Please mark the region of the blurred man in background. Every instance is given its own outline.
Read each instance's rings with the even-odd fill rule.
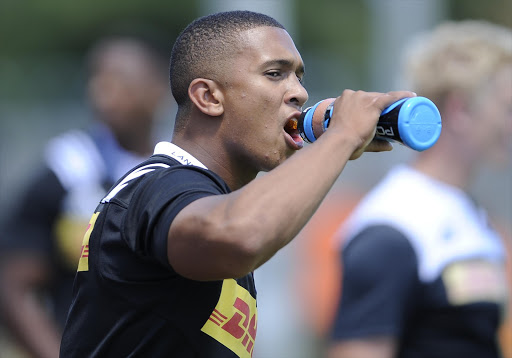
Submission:
[[[2,313],[13,334],[30,354],[36,357],[58,357],[60,338],[71,299],[72,285],[81,251],[82,240],[91,212],[108,189],[123,173],[151,155],[155,142],[154,124],[167,88],[165,78],[167,70],[166,59],[154,45],[141,37],[127,36],[112,36],[101,40],[91,50],[88,57],[89,74],[88,91],[90,103],[96,117],[90,128],[73,130],[55,137],[46,146],[41,168],[34,169],[34,177],[16,202],[1,236],[0,299]]]
[[[446,23],[417,39],[406,52],[405,77],[410,83],[406,87],[434,101],[440,109],[443,125],[441,137],[433,147],[419,154],[410,165],[395,168],[362,200],[341,230],[343,275],[341,297],[332,333],[329,357],[333,358],[492,357],[500,357],[497,332],[505,316],[507,289],[503,240],[488,220],[485,213],[468,191],[472,180],[485,163],[510,164],[512,132],[512,32],[508,29],[477,21]]]

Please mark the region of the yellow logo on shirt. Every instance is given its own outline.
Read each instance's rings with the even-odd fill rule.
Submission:
[[[89,241],[91,233],[93,229],[98,216],[101,212],[97,212],[93,214],[91,218],[83,239],[80,260],[79,258],[78,270],[76,271],[88,271],[89,267],[88,265],[89,249]]]
[[[460,305],[469,304],[477,302],[491,302],[504,305],[507,300],[507,286],[505,268],[502,264],[484,261],[485,260],[468,260],[454,263],[447,267],[443,273],[443,280],[446,289],[448,301],[454,305]]]
[[[220,297],[216,307],[202,328],[201,331],[209,335],[228,348],[241,358],[248,358],[252,357],[256,335],[257,327],[257,314],[256,299],[252,297],[249,291],[237,284],[236,280],[232,279],[224,280]]]
[[[77,217],[65,213],[57,218],[54,229],[54,233],[59,254],[59,257],[68,269],[75,270],[76,268],[82,252],[83,232],[83,228],[87,227],[89,217],[85,218]]]

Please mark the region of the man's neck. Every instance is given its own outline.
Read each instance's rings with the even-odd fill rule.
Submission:
[[[200,141],[196,139],[194,140],[187,139],[179,135],[174,135],[172,142],[192,155],[200,161],[210,170],[214,172],[224,180],[231,190],[237,190],[251,181],[256,177],[257,173],[252,173],[248,170],[239,166],[231,160],[228,154],[218,143],[209,143]]]
[[[455,155],[454,153],[447,150],[442,152],[442,156],[440,153],[427,153],[427,152],[420,154],[413,164],[413,167],[425,174],[439,181],[459,188],[466,191],[470,185],[474,173],[473,165],[474,159],[468,158],[465,156]]]

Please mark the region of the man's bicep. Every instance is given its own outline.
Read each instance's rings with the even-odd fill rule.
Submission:
[[[168,244],[170,227],[182,219],[177,219],[178,214],[196,200],[222,194],[226,191],[204,173],[194,168],[177,167],[157,173],[154,177],[150,177],[146,182],[141,184],[139,189],[134,192],[121,225],[122,237],[130,248],[141,256],[156,260],[165,267],[169,265],[168,254]]]
[[[355,237],[344,249],[342,255],[342,290],[332,333],[332,339],[337,340],[383,336],[396,337],[401,334],[408,312],[414,303],[417,285],[417,263],[415,253],[408,239],[399,231],[388,226],[381,225],[367,228]]]
[[[217,241],[216,236],[217,226],[214,221],[218,222],[220,220],[212,220],[212,212],[218,211],[224,199],[225,195],[214,195],[200,198],[191,202],[180,210],[174,218],[169,227],[167,243],[167,254],[169,262],[175,271],[183,276],[194,279],[203,280],[209,280],[213,279],[210,275],[216,276],[216,271],[222,268],[222,261],[229,261],[222,255],[230,249],[221,250],[223,245]]]

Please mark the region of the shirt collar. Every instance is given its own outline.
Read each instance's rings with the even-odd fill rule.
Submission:
[[[164,141],[160,142],[155,146],[154,155],[166,155],[173,158],[179,162],[184,165],[191,165],[199,167],[204,169],[208,169],[208,168],[188,152],[174,144],[169,142]]]

